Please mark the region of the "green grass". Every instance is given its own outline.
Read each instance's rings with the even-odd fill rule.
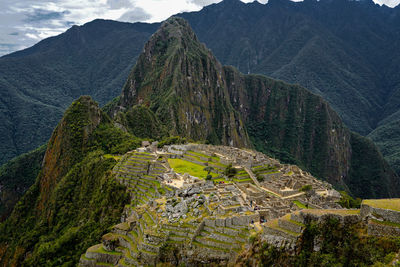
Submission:
[[[208,174],[208,172],[204,170],[205,166],[193,163],[185,160],[179,159],[168,159],[168,162],[172,169],[173,168],[175,172],[182,174],[188,173],[190,175],[196,177],[205,179]],[[219,175],[217,174],[212,172],[209,174],[213,176],[211,177],[216,177]]]
[[[208,158],[206,159],[210,158],[211,158],[211,157],[205,154],[203,154],[199,152],[192,151],[188,151],[188,153],[195,155],[199,157]]]
[[[298,200],[294,200],[293,203],[298,207],[302,209],[307,209],[307,207],[299,201]]]
[[[197,241],[193,241],[192,244],[200,247],[203,247],[219,251],[228,252],[230,251],[227,249],[216,247],[204,244],[201,243]]]
[[[269,221],[266,223],[266,227],[267,226],[274,229],[281,231],[293,236],[299,236],[299,234],[290,230],[282,228],[278,225],[278,219],[274,219],[274,220]]]
[[[218,179],[214,179],[213,181],[219,183],[217,182],[221,182],[221,181],[225,183],[232,183],[232,181],[227,180],[223,178],[216,178]]]
[[[362,204],[365,204],[372,207],[376,208],[393,210],[396,211],[400,211],[400,198],[396,198],[398,199],[369,199],[363,200]]]
[[[356,209],[348,209],[350,210],[342,209],[330,209],[332,210],[326,209],[309,209],[301,211],[317,215],[332,214],[343,215],[341,216],[348,215],[356,215],[360,214],[360,210]]]
[[[388,221],[380,221],[375,219],[371,219],[372,222],[374,223],[383,225],[388,226],[399,228],[400,228],[400,223],[396,223]]]
[[[113,251],[109,251],[105,250],[103,246],[102,245],[99,245],[95,246],[90,249],[88,249],[88,251],[93,252],[104,254],[115,255],[122,255],[122,253],[121,252]]]
[[[104,266],[115,266],[113,264],[102,262],[96,262],[97,265]]]

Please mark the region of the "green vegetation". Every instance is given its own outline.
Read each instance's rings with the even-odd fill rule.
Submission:
[[[343,208],[352,209],[359,209],[362,201],[360,198],[355,198],[357,199],[352,198],[347,192],[343,191],[339,191],[341,195],[341,198],[339,202],[338,202]]]
[[[364,198],[380,198],[398,195],[397,182],[399,178],[397,176],[386,162],[381,154],[371,140],[364,138],[359,135],[352,133],[351,138],[352,153],[351,162],[351,168],[349,172],[349,177],[344,181],[354,196]],[[388,192],[387,194],[383,194],[380,192]]]
[[[400,228],[400,223],[397,223],[389,221],[380,221],[375,219],[371,219],[372,222],[376,224],[378,224],[394,227]]]
[[[162,125],[162,124],[155,115],[148,107],[141,105],[135,105],[126,112],[121,114],[120,112],[116,120],[126,127],[130,133],[137,137],[143,138],[160,139],[168,134]]]
[[[58,266],[62,263],[71,265],[76,264],[80,256],[89,247],[98,241],[108,228],[118,222],[123,207],[127,202],[128,196],[125,192],[125,188],[115,181],[110,172],[115,163],[113,159],[101,159],[102,152],[92,152],[80,163],[74,166],[68,174],[58,183],[51,196],[51,200],[48,204],[48,210],[53,212],[48,216],[44,214],[35,220],[35,209],[31,208],[38,198],[40,183],[39,179],[16,206],[13,215],[0,226],[0,243],[8,242],[10,246],[3,258],[3,263],[14,256],[18,262],[23,262],[23,265],[32,266]],[[23,259],[22,251],[31,251],[30,257]],[[49,224],[40,223],[44,219],[48,220]]]
[[[4,93],[1,97],[2,107],[0,133],[2,140],[0,144],[0,165],[14,157],[32,150],[46,143],[55,127],[72,101],[83,95],[90,95],[102,105],[119,95],[131,68],[148,38],[156,29],[159,25],[129,25],[111,21],[97,20],[78,27],[74,27],[68,31],[54,38],[47,40],[28,49],[0,59],[0,66],[2,77],[0,81],[0,90]]]
[[[233,167],[231,163],[225,168],[224,173],[225,175],[230,178],[234,177],[237,173],[238,172],[236,168]]]
[[[216,177],[219,175],[217,174],[212,172],[208,172],[204,170],[204,166],[200,165],[181,159],[168,159],[168,162],[172,169],[173,168],[175,172],[182,174],[188,173],[190,175],[196,177],[206,179],[207,175],[211,175],[212,177]]]
[[[384,156],[387,161],[390,165],[395,170],[397,174],[400,174],[400,122],[398,116],[399,111],[395,113],[397,118],[392,121],[390,120],[374,130],[368,136],[378,147],[381,152]]]
[[[166,145],[181,144],[185,144],[187,142],[186,138],[183,138],[179,136],[172,136],[170,137],[166,137],[161,140],[158,145],[159,148],[161,148]]]
[[[362,201],[362,205],[363,204],[376,208],[387,209],[396,211],[400,211],[400,199],[398,198],[396,199],[366,199]]]
[[[298,200],[294,200],[293,203],[298,207],[301,209],[307,209],[308,207],[299,201]]]
[[[127,152],[135,149],[141,145],[141,140],[128,133],[125,132],[117,128],[110,124],[103,124],[98,127],[91,136],[89,140],[88,149],[91,150],[98,148],[102,149],[106,153],[123,155]]]
[[[400,241],[399,237],[371,237],[363,234],[362,225],[345,226],[340,224],[338,220],[331,219],[322,224],[308,223],[297,246],[297,250],[295,254],[291,254],[282,248],[277,248],[261,242],[259,238],[255,240],[252,248],[245,254],[238,258],[237,265],[243,265],[255,261],[261,263],[261,266],[338,266],[386,266],[393,260],[400,247]],[[313,250],[316,239],[320,240],[320,251]]]
[[[46,144],[33,151],[22,155],[21,155],[9,161],[0,168],[0,185],[2,185],[0,199],[0,221],[3,221],[11,212],[14,206],[26,191],[34,182],[41,168],[41,166],[46,149]]]
[[[128,203],[129,197],[124,186],[117,182],[110,171],[116,163],[115,159],[104,156],[103,148],[109,150],[117,143],[111,138],[107,143],[104,133],[108,133],[107,127],[112,127],[107,116],[101,113],[96,104],[89,97],[83,97],[73,103],[54,132],[48,144],[44,165],[34,184],[17,204],[9,218],[0,225],[0,247],[7,243],[8,249],[1,251],[1,265],[32,266],[59,266],[63,264],[67,266],[76,265],[81,254],[89,247],[98,241],[108,228],[118,222],[124,206]],[[95,135],[97,139],[93,141]]]
[[[312,185],[305,185],[299,189],[301,190],[299,191],[304,192],[308,192],[312,190]]]
[[[0,227],[0,260],[3,265],[49,266],[76,265],[79,256],[111,226],[119,220],[123,208],[127,203],[128,195],[125,188],[115,181],[111,171],[116,161],[113,155],[122,154],[138,146],[140,137],[153,139],[177,135],[218,144],[241,146],[253,146],[258,150],[299,165],[319,177],[325,177],[330,181],[346,184],[355,195],[383,196],[397,194],[399,190],[396,176],[391,170],[372,142],[347,130],[337,115],[324,100],[301,87],[288,84],[257,75],[243,75],[231,67],[222,67],[212,54],[199,42],[186,22],[181,19],[172,19],[147,43],[152,56],[142,54],[123,89],[123,95],[105,108],[110,114],[123,110],[113,122],[89,97],[82,97],[73,103],[55,130],[48,144],[44,165],[35,183],[18,203],[12,214]],[[388,254],[399,251],[399,240],[369,239],[355,231],[346,232],[333,221],[324,226],[309,225],[301,242],[299,255],[285,257],[288,262],[299,266],[340,264],[345,265],[369,265],[386,258]],[[204,178],[208,176],[217,177],[215,173],[205,171],[203,166],[180,159],[170,159],[169,164],[178,172]],[[32,110],[39,105],[38,111],[57,117],[63,109],[64,102],[53,101],[31,98],[29,89],[24,89],[28,100],[35,99],[34,104],[25,106]],[[313,252],[312,245],[317,235],[321,235],[324,241],[320,252]],[[51,99],[64,95],[64,91],[73,90],[80,94],[82,85],[75,87],[65,87],[57,94],[52,95]],[[269,258],[270,251],[261,254],[266,265],[271,259],[280,260],[279,252],[270,252],[279,257]],[[238,171],[230,165],[226,167],[225,174],[229,177],[234,177]],[[307,36],[307,43],[321,43],[337,45],[318,38],[317,42],[308,42],[312,36]],[[348,100],[345,94],[332,94],[330,100],[337,98]],[[360,66],[353,64],[338,65],[340,70]],[[329,76],[340,77],[342,73],[336,68],[333,76],[325,73],[321,77]],[[180,142],[179,138],[167,137],[165,143]],[[290,73],[290,66],[280,69],[280,75]],[[155,193],[155,189],[144,192],[143,199]],[[315,90],[325,95],[332,87],[327,86],[322,90]],[[114,122],[127,129],[127,133],[114,126]],[[47,69],[57,70],[56,65],[48,64]],[[4,122],[13,125],[8,114]],[[91,79],[96,78],[96,74],[89,70]],[[9,86],[5,79],[0,79],[0,83]],[[15,134],[5,134],[10,141]],[[76,56],[66,53],[73,62]],[[199,88],[205,79],[210,82]],[[87,88],[96,83],[88,82]],[[28,54],[36,50],[20,52]],[[141,183],[138,188],[147,189]],[[343,211],[349,214],[358,211]],[[351,84],[358,84],[358,78]],[[307,49],[302,49],[303,53],[307,54]],[[40,129],[44,125],[34,125]],[[319,67],[325,64],[313,64]],[[370,105],[376,107],[375,102]]]

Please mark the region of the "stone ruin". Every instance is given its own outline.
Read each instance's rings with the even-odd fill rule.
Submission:
[[[213,262],[226,263],[242,250],[250,235],[262,229],[267,233],[266,239],[271,238],[272,233],[280,233],[279,238],[283,239],[294,236],[284,231],[282,227],[292,227],[279,217],[298,212],[305,206],[318,209],[325,208],[337,208],[338,195],[329,184],[319,181],[307,173],[294,166],[281,164],[276,160],[258,152],[230,147],[195,144],[166,146],[159,150],[156,144],[143,143],[147,146],[124,155],[113,171],[120,183],[126,185],[131,197],[131,203],[125,207],[120,223],[104,236],[101,244],[92,247],[81,257],[80,266],[93,266],[107,264],[125,266],[155,265],[161,257],[169,257],[173,260],[174,256],[163,250],[166,244],[180,249],[182,259],[190,258],[196,263],[206,264]],[[170,167],[168,159],[178,159],[198,165],[200,169],[211,166],[217,175],[210,180],[184,173],[178,173]],[[225,173],[228,164],[232,164],[236,171],[230,178]],[[300,190],[308,184],[313,189],[305,193]],[[298,225],[291,228],[292,232],[300,231]]]

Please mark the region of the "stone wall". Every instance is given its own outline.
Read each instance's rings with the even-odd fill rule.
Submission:
[[[369,235],[380,236],[400,236],[400,228],[398,227],[381,224],[372,222],[369,222],[368,225],[368,233]]]
[[[207,218],[204,220],[205,226],[212,227],[239,227],[248,226],[252,221],[257,223],[260,219],[260,215],[258,214],[253,214],[251,215],[241,215],[225,218]]]
[[[300,217],[303,218],[303,223],[309,220],[315,221],[318,222],[324,222],[330,219],[338,219],[340,223],[349,224],[354,224],[360,222],[361,218],[358,214],[344,214],[326,213],[316,214],[302,210],[301,212],[300,210]]]
[[[278,222],[279,227],[290,230],[291,231],[297,233],[301,233],[303,231],[303,227],[300,225],[283,219],[279,219]]]
[[[371,215],[379,219],[383,219],[383,220],[396,223],[400,223],[400,212],[398,211],[383,209],[372,207],[363,203],[361,206],[361,210],[360,214],[362,218],[363,218],[367,217]]]

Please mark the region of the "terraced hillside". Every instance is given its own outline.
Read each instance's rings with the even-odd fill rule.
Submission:
[[[238,149],[230,147],[188,144],[167,146],[159,150],[152,146],[125,154],[113,170],[118,181],[126,186],[131,198],[130,204],[126,206],[121,217],[121,223],[114,226],[111,231],[103,236],[102,243],[92,246],[81,257],[80,266],[100,266],[104,265],[127,266],[155,265],[159,262],[169,262],[173,264],[188,263],[192,264],[205,263],[226,264],[234,259],[243,250],[251,235],[262,232],[272,219],[300,209],[294,202],[300,202],[306,205],[312,205],[311,197],[297,191],[288,197],[282,197],[259,185],[258,181],[251,177],[255,175],[251,170],[271,169],[282,177],[290,173],[294,166],[284,165],[255,151]],[[331,196],[324,196],[314,192],[314,196],[319,195],[319,205],[338,207]],[[319,182],[305,173],[302,177],[310,184],[317,184],[329,191],[334,191],[328,184]]]

